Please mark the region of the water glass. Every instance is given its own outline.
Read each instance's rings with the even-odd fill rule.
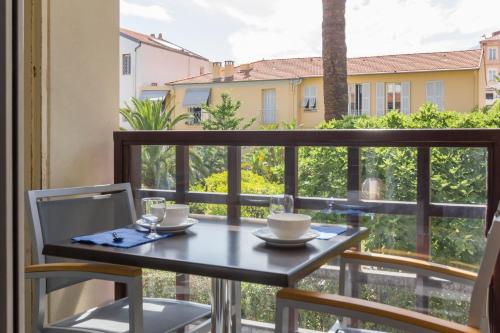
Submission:
[[[150,231],[145,237],[152,239],[155,239],[160,237],[156,230],[157,224],[162,222],[165,217],[166,211],[166,203],[164,198],[158,197],[149,197],[147,198],[143,198],[141,202],[142,204],[142,218],[150,224]]]
[[[270,214],[291,213],[293,213],[294,207],[294,202],[293,197],[292,195],[284,194],[286,195],[282,195],[272,196],[270,199]]]

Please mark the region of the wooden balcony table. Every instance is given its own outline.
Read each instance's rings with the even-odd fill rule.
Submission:
[[[162,270],[212,277],[212,333],[240,332],[241,328],[239,313],[239,304],[235,304],[233,299],[241,281],[284,287],[291,287],[325,263],[345,250],[358,243],[368,235],[368,229],[349,227],[347,231],[328,240],[313,240],[303,247],[283,249],[270,247],[251,233],[263,224],[257,223],[246,223],[238,224],[202,220],[184,234],[126,249],[76,243],[69,240],[46,244],[42,254],[68,258]]]

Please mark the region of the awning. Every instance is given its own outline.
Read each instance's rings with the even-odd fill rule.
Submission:
[[[209,97],[210,93],[210,88],[189,88],[191,89],[187,89],[183,102],[183,107],[199,107],[203,104],[207,104],[208,102]]]
[[[167,90],[142,90],[139,99],[142,100],[147,100],[145,99],[152,100],[164,100],[167,95],[169,91]]]

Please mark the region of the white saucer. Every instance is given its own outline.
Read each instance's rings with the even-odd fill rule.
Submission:
[[[179,233],[183,232],[192,226],[198,223],[198,220],[191,218],[187,218],[182,224],[176,225],[166,225],[158,224],[156,230],[157,228],[157,232],[162,233]],[[140,219],[136,221],[136,229],[140,231],[149,231],[151,225],[147,222],[145,222],[141,219]]]
[[[320,236],[320,234],[311,230],[308,231],[303,235],[297,239],[290,240],[288,239],[280,239],[273,233],[271,231],[268,227],[264,227],[253,231],[253,235],[265,241],[267,244],[278,247],[293,247],[304,246],[308,242]]]

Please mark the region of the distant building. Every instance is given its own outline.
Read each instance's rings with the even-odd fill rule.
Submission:
[[[483,39],[480,43],[484,53],[484,65],[486,79],[487,83],[484,92],[485,96],[486,104],[491,104],[500,99],[500,95],[498,91],[500,90],[500,84],[497,80],[500,74],[500,31],[495,31],[491,37]]]
[[[122,108],[132,97],[143,98],[162,98],[167,94],[166,83],[173,81],[206,74],[211,71],[211,64],[208,59],[173,43],[170,42],[163,38],[162,34],[154,35],[156,34],[148,35],[121,28],[120,33],[120,103]]]
[[[432,102],[442,109],[468,112],[476,106],[484,106],[484,83],[482,49],[462,51],[407,54],[354,58],[348,59],[349,107],[345,112],[354,115],[362,114],[380,116],[393,109],[408,114],[416,111],[424,102]],[[203,103],[215,104],[219,102],[221,93],[226,92],[235,100],[241,101],[240,116],[248,118],[257,117],[256,125],[289,122],[295,120],[306,128],[316,127],[324,118],[322,57],[311,58],[299,58],[263,60],[235,67],[232,61],[226,61],[223,69],[221,63],[214,63],[212,73],[172,82],[171,87],[176,107],[176,113],[191,112],[194,116],[194,120],[188,123],[178,125],[177,129],[196,129],[203,116],[201,109]]]

